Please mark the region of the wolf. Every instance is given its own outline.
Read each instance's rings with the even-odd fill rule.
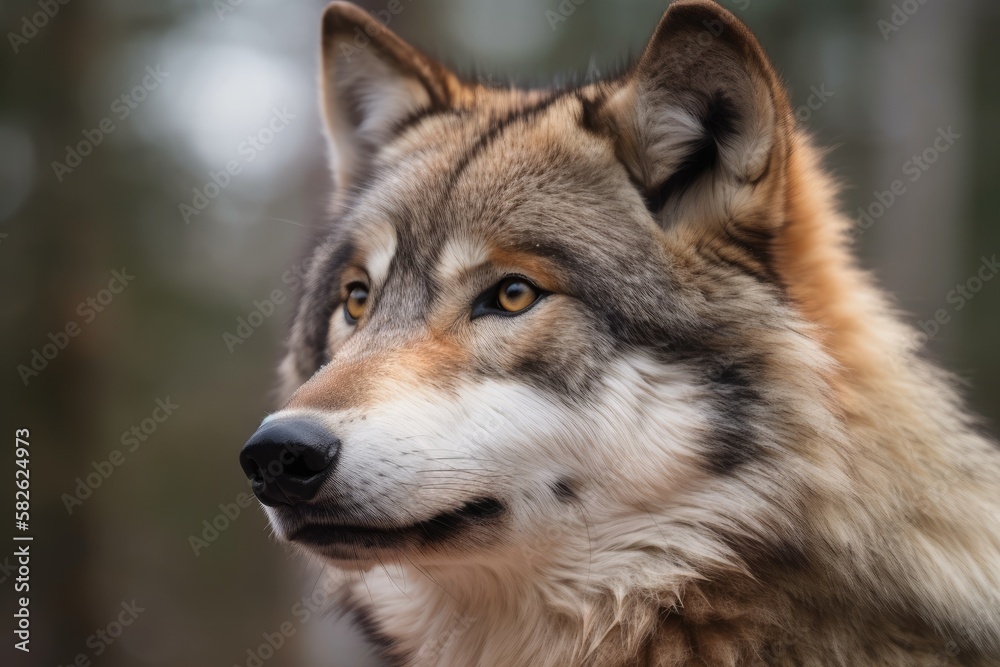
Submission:
[[[322,109],[330,140],[334,193],[329,219],[311,242],[309,266],[282,365],[285,397],[243,447],[239,460],[278,537],[327,565],[340,608],[353,615],[389,664],[468,666],[1000,666],[1000,451],[965,408],[950,376],[921,357],[921,342],[852,257],[849,221],[837,210],[836,190],[807,134],[797,125],[782,81],[749,28],[710,0],[679,0],[670,5],[634,65],[603,80],[536,90],[469,82],[408,44],[356,6],[334,1],[322,19]]]

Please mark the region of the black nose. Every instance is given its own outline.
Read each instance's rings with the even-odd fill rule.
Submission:
[[[253,491],[260,501],[268,506],[293,505],[312,500],[333,468],[340,446],[340,441],[319,422],[306,418],[289,418],[275,420],[261,426],[244,445],[239,456],[241,466],[251,483]]]

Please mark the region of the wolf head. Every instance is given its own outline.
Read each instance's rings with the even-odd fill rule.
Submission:
[[[244,448],[242,461],[279,535],[349,568],[403,555],[415,562],[458,562],[546,552],[554,534],[585,536],[588,523],[605,527],[621,541],[665,538],[652,518],[672,508],[691,545],[704,544],[704,558],[724,559],[732,546],[712,531],[744,532],[755,495],[727,496],[735,480],[754,475],[761,503],[778,482],[759,471],[830,425],[825,356],[789,297],[782,259],[793,119],[784,90],[758,43],[742,23],[712,2],[694,0],[671,5],[636,64],[618,78],[571,88],[527,91],[470,84],[411,47],[352,4],[330,4],[323,22],[323,90],[337,188],[333,223],[316,245],[284,368],[291,397]],[[781,540],[773,547],[787,555],[797,550]]]
[[[546,643],[558,636],[602,664],[625,664],[644,651],[721,653],[716,665],[779,650],[794,653],[798,664],[820,664],[836,642],[843,657],[874,651],[873,664],[914,664],[913,655],[937,655],[942,638],[954,638],[968,656],[983,646],[1000,647],[998,456],[974,431],[946,377],[915,356],[912,336],[853,262],[830,184],[794,119],[784,89],[755,37],[734,16],[709,0],[680,0],[670,6],[637,62],[618,77],[574,87],[528,91],[469,83],[408,45],[357,7],[335,1],[324,13],[322,86],[336,188],[330,224],[316,237],[284,364],[286,403],[255,432],[239,458],[278,535],[346,571],[406,562],[430,581],[466,577],[463,585],[419,593],[369,578],[362,596],[381,603],[383,627],[407,630],[411,652],[434,646],[448,609],[480,608],[491,620],[441,664],[539,664],[538,655],[565,656]],[[804,610],[824,609],[793,641],[782,639]],[[533,599],[536,619],[522,616]],[[570,623],[548,618],[557,608]]]

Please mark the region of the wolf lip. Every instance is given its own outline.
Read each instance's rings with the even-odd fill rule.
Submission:
[[[390,527],[371,525],[310,523],[298,528],[290,533],[288,539],[308,547],[326,548],[347,547],[375,549],[396,548],[408,545],[419,546],[439,544],[475,527],[490,523],[497,519],[506,509],[502,502],[493,498],[484,497],[466,503],[457,509],[440,513],[426,520],[402,526]]]

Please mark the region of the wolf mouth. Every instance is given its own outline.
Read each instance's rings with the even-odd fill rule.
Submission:
[[[290,533],[288,539],[293,542],[322,550],[346,547],[365,549],[382,549],[439,544],[473,528],[494,523],[505,511],[505,506],[501,501],[487,496],[467,502],[457,509],[440,513],[426,520],[407,525],[395,527],[369,526],[357,524],[333,524],[315,523],[304,525]]]

